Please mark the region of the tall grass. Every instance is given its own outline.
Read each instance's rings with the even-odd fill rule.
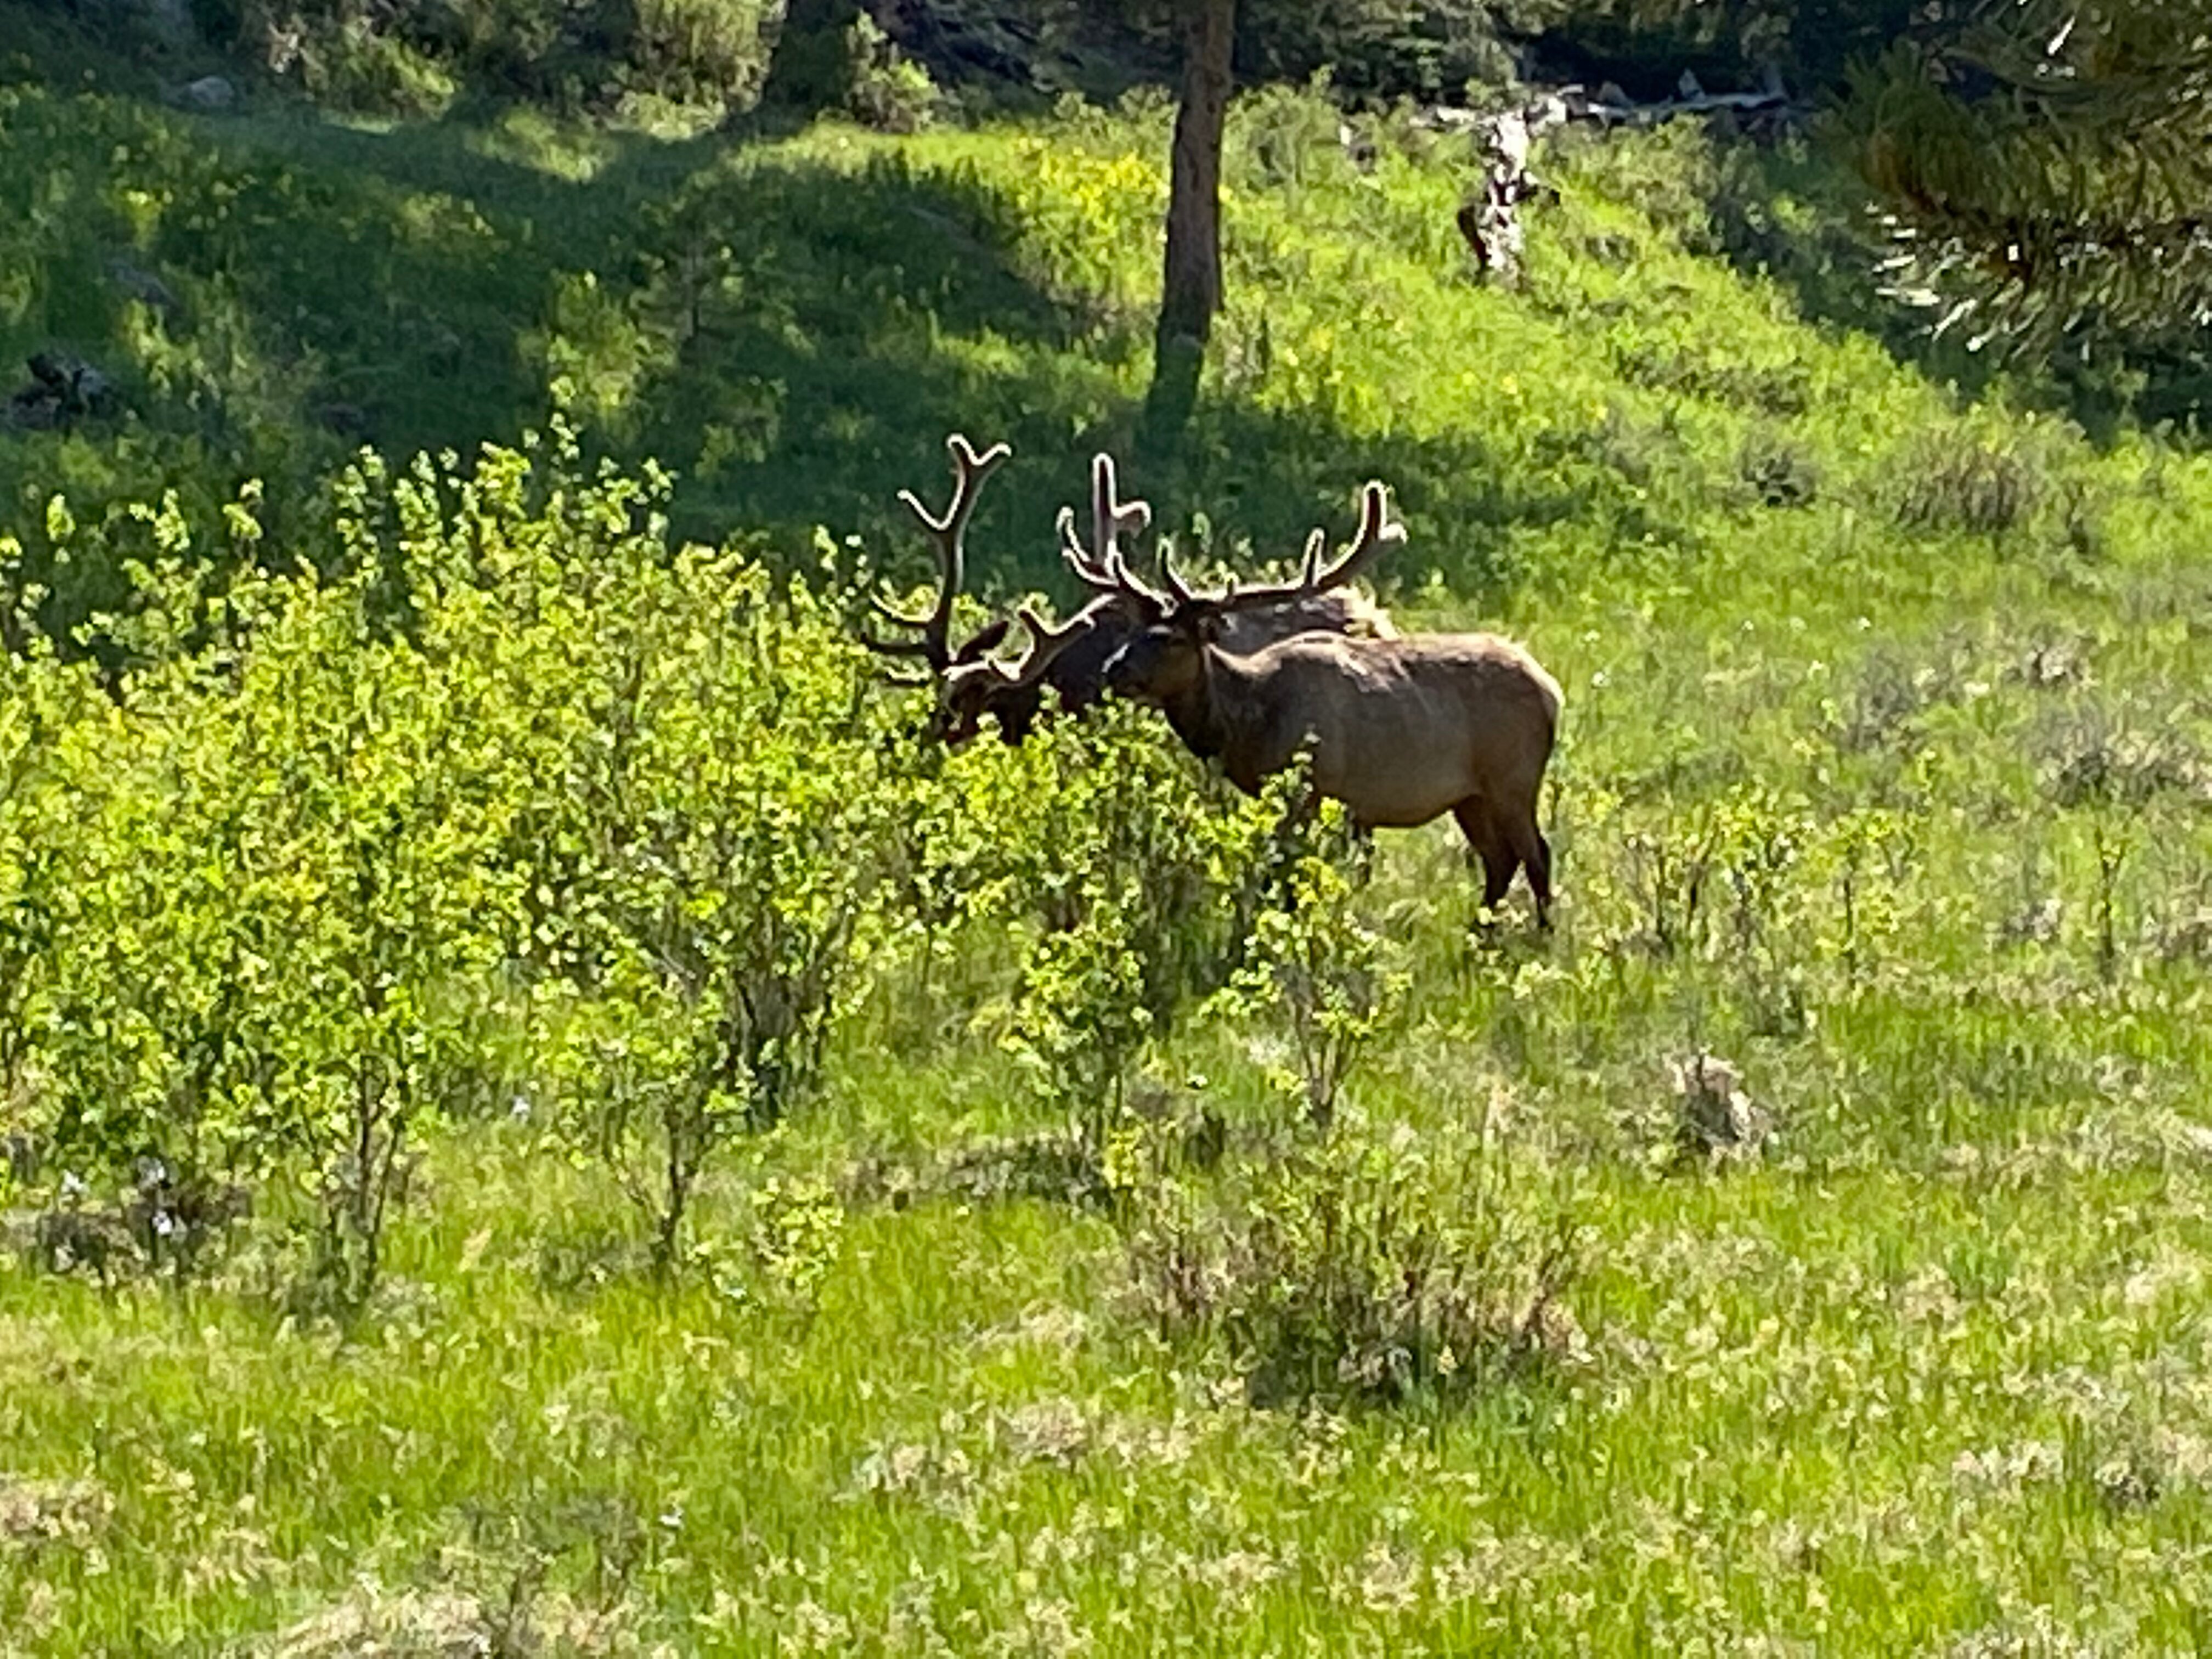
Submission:
[[[1686,246],[1626,166],[1686,167],[1663,146],[1574,161],[1517,293],[1468,283],[1450,231],[1451,159],[1388,131],[1372,174],[1262,106],[1243,112],[1230,205],[1231,311],[1164,518],[1224,562],[1281,557],[1382,476],[1413,533],[1385,579],[1401,624],[1510,625],[1567,688],[1547,812],[1564,891],[1556,934],[1470,930],[1476,889],[1445,830],[1384,836],[1352,914],[1407,988],[1340,1079],[1327,1137],[1307,1124],[1292,1027],[1251,1000],[1194,1004],[1130,1059],[1125,1115],[1083,1136],[1023,1055],[1022,964],[1037,917],[989,909],[885,951],[829,1036],[817,1096],[774,1130],[736,1135],[692,1200],[699,1255],[669,1284],[643,1273],[622,1182],[525,1097],[429,1137],[365,1315],[341,1325],[287,1302],[283,1192],[183,1282],[46,1270],[29,1248],[0,1265],[0,1651],[2192,1651],[2205,1643],[2207,1078],[2206,575],[2212,472],[2145,440],[2104,446],[1996,397],[1968,406],[1859,336],[1806,325],[1788,291]],[[52,493],[117,564],[155,524],[100,505],[222,489],[244,469],[297,492],[268,542],[316,558],[314,477],[337,441],[283,436],[313,386],[356,373],[372,430],[398,445],[501,436],[557,397],[617,449],[679,465],[678,526],[759,528],[792,561],[819,522],[900,576],[925,562],[891,528],[891,490],[935,477],[943,431],[1013,436],[1019,454],[974,536],[987,584],[1051,585],[1048,520],[1093,445],[1127,447],[1140,387],[1164,137],[1158,111],[890,141],[830,125],[780,142],[686,148],[455,127],[371,138],[254,117],[222,133],[117,100],[15,90],[0,123],[0,189],[63,177],[93,210],[40,222],[0,291],[6,349],[57,335],[113,362],[139,412],[120,428],[0,437],[30,574],[52,574]],[[1080,797],[1029,750],[948,762],[951,836]],[[118,236],[180,295],[181,318],[72,316],[58,272]],[[1726,1060],[1769,1131],[1744,1158],[1684,1159],[1684,1065]],[[1778,501],[1744,478],[1747,453],[1792,455],[1817,489]]]

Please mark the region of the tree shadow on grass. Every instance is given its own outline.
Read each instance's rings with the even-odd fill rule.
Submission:
[[[167,383],[142,370],[143,424],[185,431],[184,461],[129,459],[130,433],[84,430],[85,443],[112,444],[111,487],[119,498],[152,498],[175,477],[212,494],[253,475],[304,489],[361,441],[393,456],[512,441],[562,404],[596,449],[632,466],[651,457],[677,471],[676,530],[704,539],[763,529],[780,557],[805,558],[815,526],[870,538],[896,576],[927,580],[933,564],[896,497],[902,487],[943,499],[947,432],[1013,443],[1018,458],[986,495],[970,542],[977,589],[1039,586],[1073,599],[1055,554],[1054,512],[1083,499],[1092,448],[1133,458],[1148,341],[1030,267],[1012,204],[971,174],[883,149],[846,155],[833,132],[787,146],[720,135],[670,143],[623,137],[574,179],[485,150],[482,128],[456,120],[382,133],[258,120],[234,125],[118,117],[131,142],[87,149],[58,105],[46,119],[49,172],[68,175],[85,214],[61,228],[57,244],[93,270],[112,246],[176,290],[180,303],[161,332],[199,366]],[[1597,467],[1577,482],[1502,485],[1511,471],[1480,436],[1348,438],[1323,411],[1271,412],[1211,391],[1200,398],[1170,477],[1132,477],[1174,526],[1204,510],[1224,557],[1290,559],[1317,522],[1344,538],[1362,481],[1386,478],[1415,538],[1385,580],[1416,581],[1433,568],[1462,592],[1498,594],[1514,580],[1508,544],[1516,526],[1588,519],[1602,534],[1621,507]],[[76,325],[89,356],[119,352],[137,324],[112,292]],[[166,191],[169,208],[137,228],[112,204],[130,190]]]
[[[1048,293],[1013,257],[1017,229],[1005,204],[981,185],[915,169],[895,155],[848,170],[799,159],[708,170],[649,210],[653,238],[605,278],[621,285],[620,315],[596,335],[588,317],[595,303],[571,281],[556,303],[556,325],[614,371],[606,397],[585,389],[577,410],[617,452],[654,456],[678,471],[678,529],[708,536],[741,524],[802,534],[814,525],[877,532],[911,526],[895,499],[901,487],[935,499],[946,489],[945,434],[958,429],[981,443],[1012,441],[1019,459],[986,495],[974,538],[981,571],[1017,569],[1051,553],[1053,508],[1079,481],[1035,464],[1098,416],[1115,394],[1111,346],[1076,303]],[[634,345],[641,371],[624,386],[622,358]],[[556,340],[551,373],[572,360]]]
[[[1157,523],[1176,528],[1202,514],[1212,556],[1243,573],[1262,561],[1291,567],[1313,528],[1322,528],[1334,548],[1348,544],[1356,527],[1361,488],[1371,478],[1389,486],[1392,511],[1408,530],[1407,543],[1381,561],[1370,578],[1385,592],[1417,589],[1434,574],[1452,594],[1492,607],[1504,604],[1528,574],[1519,548],[1531,532],[1573,525],[1597,562],[1611,547],[1695,546],[1697,526],[1671,518],[1657,498],[1591,445],[1565,437],[1540,455],[1506,453],[1497,435],[1468,428],[1421,436],[1399,432],[1349,434],[1322,410],[1265,409],[1238,398],[1202,398],[1189,422],[1176,489],[1155,501]],[[1141,495],[1152,486],[1139,476],[1128,487]]]
[[[174,483],[202,510],[251,476],[266,479],[276,518],[360,442],[395,456],[513,440],[562,402],[601,448],[631,465],[654,456],[679,471],[678,529],[715,538],[737,527],[886,523],[899,486],[940,489],[947,429],[1028,443],[1070,430],[1113,376],[1095,364],[1094,319],[1019,267],[1012,210],[973,179],[915,167],[896,153],[845,158],[833,137],[786,149],[725,134],[671,143],[622,137],[574,179],[486,151],[483,129],[457,119],[375,132],[283,115],[228,123],[191,119],[119,100],[86,100],[33,91],[5,112],[0,136],[0,209],[17,197],[35,209],[19,261],[40,278],[18,315],[0,308],[0,350],[64,349],[98,365],[121,386],[123,413],[62,433],[0,431],[0,472],[96,512],[101,500],[153,499]],[[1035,501],[1036,546],[1050,549],[1050,507]]]
[[[769,153],[722,135],[667,143],[627,137],[587,177],[569,180],[478,150],[482,131],[458,124],[385,135],[324,131],[313,141],[322,177],[291,172],[241,180],[239,218],[259,228],[289,222],[249,249],[175,237],[163,251],[177,263],[223,270],[248,313],[320,362],[364,437],[400,453],[511,436],[561,401],[627,460],[653,455],[691,476],[682,498],[696,530],[707,501],[738,510],[763,490],[776,517],[793,476],[901,417],[963,398],[959,384],[929,395],[957,352],[945,345],[991,336],[1019,349],[1065,350],[1079,321],[1015,267],[1012,221],[981,186],[915,169],[895,154],[848,167],[811,154]],[[705,472],[750,487],[732,493],[702,485]],[[942,430],[903,447],[927,459]]]

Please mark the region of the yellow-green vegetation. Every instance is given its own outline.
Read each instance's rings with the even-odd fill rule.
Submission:
[[[26,86],[0,88],[0,353],[63,343],[115,377],[121,412],[0,437],[9,539],[0,757],[0,1653],[2190,1652],[2209,1640],[2212,730],[2212,466],[2148,436],[2095,444],[2024,391],[1963,401],[1784,285],[1718,257],[1713,191],[1771,178],[1683,130],[1567,155],[1517,293],[1462,279],[1455,143],[1382,121],[1371,174],[1344,159],[1331,112],[1279,94],[1240,106],[1231,164],[1230,309],[1164,516],[1223,562],[1280,558],[1382,476],[1412,532],[1382,579],[1400,624],[1504,626],[1567,689],[1547,811],[1562,893],[1554,933],[1477,918],[1463,852],[1444,826],[1348,847],[1336,825],[1230,796],[1135,710],[941,755],[851,635],[860,580],[925,571],[890,501],[939,477],[946,429],[1018,446],[972,538],[986,586],[1059,592],[1049,532],[1092,447],[1132,448],[1153,289],[1165,125],[1158,108],[892,139],[830,125],[780,139],[588,136],[526,122],[348,132],[276,111],[217,120]],[[1784,242],[1814,210],[1773,185],[1759,211]],[[165,284],[175,307],[115,295],[112,258]],[[334,399],[396,459],[345,455]]]

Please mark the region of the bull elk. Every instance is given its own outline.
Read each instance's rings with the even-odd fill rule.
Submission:
[[[1240,656],[1221,647],[1224,629],[1252,611],[1310,602],[1340,587],[1386,547],[1403,540],[1403,527],[1389,520],[1383,485],[1370,482],[1363,492],[1360,528],[1352,547],[1325,568],[1326,533],[1316,529],[1307,544],[1302,575],[1291,583],[1194,593],[1162,552],[1160,590],[1139,580],[1122,562],[1079,571],[1087,584],[1154,619],[1123,643],[1105,665],[1108,689],[1160,708],[1186,746],[1200,757],[1218,761],[1234,784],[1249,794],[1308,752],[1316,792],[1341,802],[1361,829],[1417,826],[1451,811],[1485,870],[1484,905],[1497,907],[1518,870],[1526,870],[1540,927],[1548,927],[1551,855],[1535,817],[1540,786],[1553,745],[1562,695],[1554,679],[1520,645],[1486,633],[1369,638],[1303,633]]]
[[[1073,508],[1063,508],[1058,525],[1063,559],[1095,596],[1063,629],[1046,631],[1030,611],[1022,614],[1036,643],[1018,667],[1010,668],[991,656],[1011,632],[1010,619],[997,618],[957,647],[951,641],[954,608],[965,574],[965,532],[984,482],[1012,453],[1003,442],[979,453],[963,434],[947,438],[955,472],[954,498],[942,514],[933,514],[909,490],[899,495],[937,549],[939,568],[938,597],[926,616],[904,615],[877,598],[870,601],[878,616],[915,636],[894,641],[864,634],[865,643],[881,654],[922,659],[939,689],[935,732],[956,745],[977,734],[987,714],[996,721],[1004,741],[1018,744],[1034,726],[1048,688],[1064,711],[1080,714],[1105,694],[1105,665],[1120,649],[1164,615],[1155,596],[1112,581],[1109,572],[1126,568],[1119,538],[1141,533],[1150,524],[1150,509],[1143,501],[1121,502],[1112,458],[1100,454],[1093,463],[1091,544],[1078,536]],[[1245,656],[1285,638],[1308,632],[1396,637],[1387,614],[1355,592],[1335,587],[1239,611],[1224,620],[1217,642],[1226,652]]]

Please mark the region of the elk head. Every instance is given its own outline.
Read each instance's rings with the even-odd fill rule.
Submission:
[[[955,665],[944,676],[944,705],[951,716],[946,741],[956,744],[974,734],[983,712],[996,714],[1008,742],[1018,742],[1033,714],[1045,677],[1064,653],[1085,638],[1096,621],[1089,612],[1080,612],[1056,629],[1045,623],[1032,606],[1024,605],[1017,613],[1032,643],[1021,661],[1012,665],[986,654]]]
[[[949,744],[962,744],[979,732],[986,714],[996,720],[1004,741],[1018,744],[1032,728],[1049,687],[1066,708],[1080,710],[1102,695],[1104,661],[1129,635],[1138,621],[1126,613],[1132,601],[1117,592],[1101,594],[1060,630],[1046,629],[1032,611],[1020,613],[1035,644],[1020,665],[1010,667],[990,657],[1011,626],[1002,618],[954,651],[941,642],[931,661],[941,685],[937,729]],[[1118,538],[1140,531],[1151,521],[1146,503],[1121,501],[1113,461],[1102,454],[1093,463],[1092,530],[1087,549],[1076,530],[1073,509],[1063,509],[1059,522],[1062,556],[1085,580],[1126,568]],[[938,619],[886,615],[925,635],[902,653],[922,654]],[[922,517],[945,547],[952,513],[943,521]],[[948,581],[957,581],[957,541],[946,553]],[[969,471],[962,467],[963,491]]]
[[[1389,517],[1385,487],[1371,481],[1363,489],[1360,527],[1352,545],[1324,568],[1327,534],[1318,527],[1308,537],[1300,577],[1290,582],[1242,587],[1233,579],[1221,593],[1194,593],[1176,573],[1164,547],[1160,556],[1161,589],[1145,584],[1123,567],[1111,572],[1078,571],[1091,586],[1103,590],[1109,586],[1148,618],[1105,665],[1105,684],[1110,691],[1163,705],[1193,693],[1204,675],[1206,651],[1217,646],[1236,618],[1255,611],[1305,605],[1350,582],[1382,549],[1404,540],[1404,527]]]

